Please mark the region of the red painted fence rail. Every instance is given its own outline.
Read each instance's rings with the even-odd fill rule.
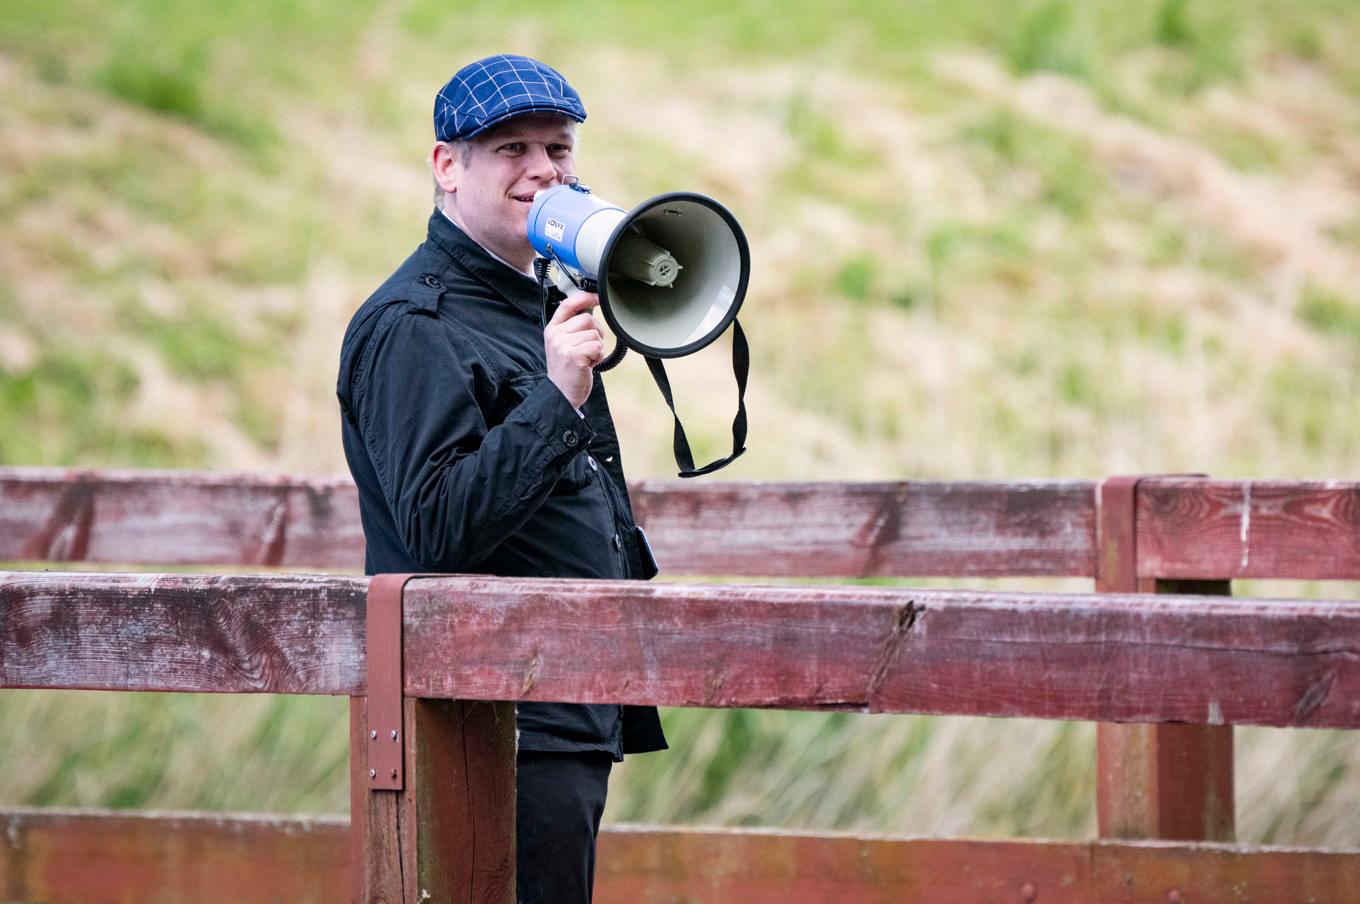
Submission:
[[[404,622],[405,695],[427,699],[522,700],[1009,716],[1106,721],[1360,728],[1360,602],[919,590],[904,588],[671,584],[450,576],[415,579],[407,585]],[[362,695],[365,691],[364,623],[366,579],[345,577],[72,574],[0,572],[0,687]]]
[[[855,834],[633,826],[605,827],[600,838],[595,897],[596,904],[638,904],[642,902],[701,902],[705,904],[1082,904],[1165,904],[1175,893],[1185,902],[1233,901],[1239,904],[1349,904],[1360,899],[1360,877],[1354,854],[1273,847],[1131,841],[1036,841],[900,838]],[[342,818],[282,818],[274,816],[16,809],[0,812],[0,870],[9,900],[101,904],[277,904],[335,904],[348,896],[349,821]]]
[[[1089,481],[836,483],[717,482],[703,484],[643,481],[630,486],[638,521],[646,527],[667,574],[731,576],[1096,576],[1097,483]],[[0,469],[0,561],[48,561],[151,565],[217,565],[360,570],[364,557],[355,486],[346,479],[179,472]],[[1162,578],[1360,579],[1360,482],[1219,481],[1194,478],[1147,478],[1139,486],[1137,517],[1138,572]]]

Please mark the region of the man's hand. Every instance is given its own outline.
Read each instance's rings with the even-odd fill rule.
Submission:
[[[598,294],[578,292],[569,296],[560,304],[544,332],[545,353],[548,378],[557,386],[573,407],[579,409],[589,396],[593,385],[593,369],[604,357],[603,338],[589,310],[599,305]]]

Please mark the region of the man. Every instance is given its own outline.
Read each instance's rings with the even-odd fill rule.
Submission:
[[[470,572],[509,576],[650,578],[656,571],[634,522],[604,387],[592,368],[603,356],[602,339],[591,313],[599,298],[581,292],[563,301],[546,327],[525,224],[534,195],[575,173],[575,131],[586,115],[578,95],[554,69],[522,56],[495,56],[471,64],[458,71],[436,97],[432,162],[437,192],[426,240],[355,313],[343,341],[338,385],[345,453],[358,488],[366,545],[366,572]],[[521,702],[518,708],[518,886],[520,902],[590,901],[595,845],[610,766],[625,754],[666,747],[655,708]]]

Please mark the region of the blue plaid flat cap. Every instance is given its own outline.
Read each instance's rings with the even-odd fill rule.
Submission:
[[[556,111],[582,123],[587,115],[578,94],[557,71],[545,64],[527,57],[515,55],[496,55],[474,62],[460,69],[438,93],[435,100],[433,121],[436,140],[444,141],[468,139],[513,116],[536,111]]]

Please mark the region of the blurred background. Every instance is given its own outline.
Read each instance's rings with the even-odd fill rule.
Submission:
[[[751,450],[723,479],[1011,479],[1193,470],[1223,477],[1360,478],[1360,7],[1351,0],[956,0],[952,2],[518,2],[191,0],[0,0],[0,465],[119,466],[345,474],[334,391],[340,337],[352,311],[424,237],[433,93],[463,63],[496,51],[532,54],[564,71],[588,105],[577,159],[582,179],[625,208],[661,190],[694,189],[718,197],[739,217],[753,246],[753,280],[742,318],[752,339]],[[1094,832],[1094,729],[1082,723],[740,711],[665,711],[673,751],[631,759],[617,772],[606,819],[970,835],[1086,836]],[[347,721],[342,699],[8,692],[0,695],[0,762],[0,804],[328,812],[347,811]],[[1238,730],[1238,837],[1244,841],[1360,847],[1360,732]],[[637,360],[610,375],[610,392],[631,477],[672,477],[669,415]],[[722,454],[735,398],[727,356],[717,348],[674,369],[677,395],[699,459]],[[1235,593],[1360,598],[1360,585],[1236,584]],[[973,586],[1089,589],[1089,582],[973,582]]]

